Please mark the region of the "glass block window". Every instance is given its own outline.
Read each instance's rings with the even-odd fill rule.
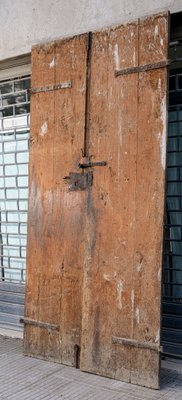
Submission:
[[[30,76],[26,77],[0,82],[0,281],[15,282],[25,283],[26,256],[27,226],[28,190],[28,172],[29,150],[30,102],[28,89],[30,88]]]

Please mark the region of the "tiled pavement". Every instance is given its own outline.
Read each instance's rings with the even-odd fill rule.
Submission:
[[[166,362],[162,371],[162,376],[161,389],[157,391],[136,386],[82,372],[80,370],[49,362],[22,356],[22,341],[18,339],[6,338],[0,335],[0,400],[90,400],[161,400],[182,400],[182,364],[171,361]]]

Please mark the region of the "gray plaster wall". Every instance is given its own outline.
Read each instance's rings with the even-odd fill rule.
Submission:
[[[91,30],[96,30],[116,24],[121,24],[149,14],[156,13],[160,11],[167,10],[174,12],[182,11],[182,0],[0,0],[0,60],[18,56],[19,55],[29,53],[32,45],[85,32]]]

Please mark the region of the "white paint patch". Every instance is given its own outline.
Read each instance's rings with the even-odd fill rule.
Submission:
[[[140,272],[142,268],[142,265],[141,264],[137,264],[137,272]]]
[[[134,289],[132,289],[131,292],[131,301],[132,311],[134,308]]]
[[[139,324],[140,320],[140,314],[138,306],[135,311],[135,317],[138,324]]]
[[[133,59],[134,67],[136,64],[136,52],[134,48]]]
[[[158,88],[160,91],[161,87],[161,78],[159,78],[158,83]]]
[[[109,274],[105,274],[104,272],[103,276],[106,281],[110,281],[111,279],[110,275]]]
[[[53,68],[56,64],[55,59],[53,58],[49,65],[50,68]]]
[[[115,44],[114,51],[114,58],[115,66],[116,70],[119,70],[119,55],[118,44]]]
[[[46,120],[43,125],[41,127],[40,132],[40,136],[43,137],[44,137],[47,132],[48,128],[48,124]]]
[[[158,25],[156,25],[155,28],[155,33],[154,31],[155,37],[158,35]]]
[[[158,276],[158,281],[161,282],[161,273],[162,271],[160,266],[158,273],[157,278]]]
[[[164,43],[163,38],[160,38],[160,43],[163,48]]]
[[[161,164],[163,169],[165,170],[166,160],[166,132],[167,118],[166,101],[166,96],[164,96],[161,103],[161,112],[162,130],[161,141],[160,145],[161,153]]]
[[[155,340],[155,343],[158,343],[159,341],[159,337],[160,339],[159,334],[159,329],[158,329]]]
[[[118,273],[114,272],[111,274],[107,273],[109,274],[105,273],[103,274],[104,280],[109,281],[107,282],[114,280],[115,280],[116,276],[117,278],[117,274]]]
[[[117,284],[118,301],[118,306],[121,311],[122,308],[122,298],[123,286],[123,282],[120,280]]]

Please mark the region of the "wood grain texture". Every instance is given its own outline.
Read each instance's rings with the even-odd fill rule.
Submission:
[[[81,368],[88,371],[115,377],[116,373],[115,346],[111,345],[111,334],[120,335],[126,337],[131,330],[132,321],[131,316],[131,295],[130,291],[132,278],[131,271],[134,248],[134,227],[132,223],[134,216],[135,206],[137,132],[137,75],[118,78],[114,78],[114,72],[118,62],[122,59],[120,67],[133,66],[133,60],[134,50],[137,55],[137,23],[117,29],[94,34],[93,39],[91,60],[92,66],[91,70],[90,139],[89,149],[93,161],[107,160],[107,166],[95,168],[93,187],[88,194],[88,203],[86,227],[87,235],[85,263],[84,270],[83,309]],[[128,380],[128,349],[122,348],[120,377]],[[120,321],[123,315],[124,323]],[[119,53],[122,48],[123,56]],[[131,97],[133,102],[131,107]]]
[[[157,350],[160,346],[160,328],[161,278],[166,145],[167,68],[116,76],[117,71],[148,64],[166,62],[168,49],[168,14],[160,14],[124,26],[35,47],[32,53],[32,87],[37,88],[60,84],[71,80],[73,87],[31,95],[31,127],[29,212],[27,260],[26,318],[35,321],[39,321],[39,326],[25,325],[24,350],[25,354],[51,359],[70,365],[79,366],[79,350],[81,354],[80,366],[82,370],[154,388],[159,388],[160,357]],[[78,166],[79,162],[89,164],[86,170],[93,175],[93,183],[83,190],[69,190],[69,175],[74,179],[76,173],[84,174],[84,167],[81,171]],[[59,326],[57,330],[45,329],[50,325]],[[85,149],[85,158],[81,159],[81,149]],[[112,337],[121,338],[114,342]],[[88,57],[88,38],[90,42]],[[131,342],[139,345],[132,347]]]
[[[156,351],[111,343],[111,335],[159,345],[160,335],[161,271],[165,175],[166,137],[166,111],[167,73],[165,68],[114,78],[114,71],[146,64],[167,60],[168,36],[168,15],[162,15],[141,20],[136,23],[99,33],[94,34],[92,50],[90,124],[90,153],[94,161],[103,159],[108,160],[108,166],[102,169],[97,168],[94,174],[94,184],[88,198],[87,225],[87,255],[84,268],[83,309],[81,369],[150,387],[159,388],[160,356]]]
[[[46,46],[38,46],[33,49],[32,56],[32,87],[42,87],[72,80],[72,89],[61,89],[53,92],[34,94],[31,98],[31,135],[30,158],[28,242],[27,257],[26,308],[25,317],[45,323],[60,325],[59,332],[44,329],[34,326],[25,325],[24,352],[27,354],[56,360],[71,365],[76,365],[75,345],[80,346],[82,288],[84,223],[83,222],[85,193],[81,192],[70,193],[64,179],[70,172],[78,170],[77,166],[81,156],[84,134],[84,125],[86,65],[87,35],[82,35],[72,39],[53,43]]]
[[[138,141],[137,164],[136,203],[136,212],[135,227],[136,231],[133,273],[133,328],[132,337],[137,340],[142,340],[154,343],[160,345],[161,303],[162,256],[163,234],[164,193],[165,189],[165,170],[166,150],[167,128],[167,69],[161,69],[139,74],[138,93]],[[139,26],[140,33],[139,38],[139,63],[142,64],[148,62],[157,62],[168,58],[168,17],[162,15],[140,21]],[[133,361],[134,367],[132,368],[131,379],[133,383],[144,384],[153,387],[159,387],[160,360],[159,355],[153,352],[138,351],[133,349]],[[142,356],[145,361],[142,364]]]

